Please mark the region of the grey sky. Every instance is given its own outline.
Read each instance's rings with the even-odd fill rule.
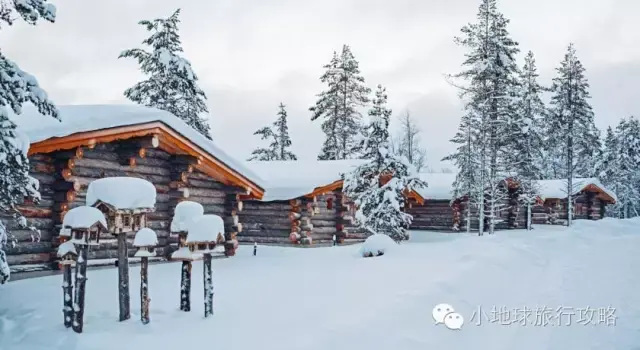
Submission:
[[[464,53],[452,41],[464,24],[474,20],[479,0],[281,0],[257,1],[227,0],[111,0],[107,1],[57,0],[58,18],[55,24],[43,23],[33,28],[22,23],[0,30],[2,52],[36,77],[57,104],[127,103],[122,92],[141,78],[134,60],[117,60],[119,51],[138,46],[148,33],[136,21],[167,16],[180,4],[182,11],[181,32],[185,53],[201,80],[201,85],[208,95],[214,139],[234,155],[245,159],[259,140],[251,133],[275,120],[278,102],[282,101],[289,107],[290,127],[294,151],[301,158],[314,159],[324,139],[318,122],[312,124],[308,110],[323,87],[318,79],[334,50],[339,50],[344,43],[351,45],[367,83],[372,88],[379,83],[387,86],[390,104],[396,116],[408,107],[421,126],[430,165],[440,168],[438,160],[453,149],[448,139],[455,133],[460,114],[456,91],[444,81],[444,74],[457,72]],[[640,6],[637,0],[535,0],[500,0],[499,7],[511,21],[510,32],[524,53],[533,49],[544,84],[548,84],[569,43],[574,42],[589,77],[598,127],[605,128],[622,117],[640,113],[640,101],[636,82],[640,80],[640,33],[635,25]]]

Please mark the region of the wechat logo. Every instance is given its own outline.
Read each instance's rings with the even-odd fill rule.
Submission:
[[[432,315],[436,325],[442,323],[449,329],[454,330],[460,330],[464,323],[464,319],[462,315],[456,312],[452,306],[448,304],[439,304],[434,307],[432,311]]]

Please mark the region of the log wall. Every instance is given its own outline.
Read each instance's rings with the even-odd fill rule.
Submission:
[[[454,231],[454,226],[455,212],[449,200],[426,200],[423,205],[414,203],[405,211],[413,216],[413,220],[409,229],[416,230],[450,231]],[[463,219],[460,224],[462,229],[464,226]]]
[[[239,218],[243,226],[242,232],[238,233],[237,240],[242,243],[249,243],[290,244],[291,224],[290,214],[291,206],[289,201],[275,201],[265,202],[254,200],[243,202],[243,209],[239,214]]]
[[[90,182],[100,178],[122,176],[142,178],[152,183],[156,187],[157,195],[155,211],[147,214],[147,226],[155,231],[158,237],[159,245],[157,249],[158,256],[166,257],[172,250],[171,245],[177,243],[177,239],[170,237],[169,228],[175,205],[181,201],[187,199],[202,203],[207,214],[222,215],[228,223],[230,215],[226,209],[228,203],[227,194],[242,191],[220,183],[193,168],[198,160],[192,157],[178,156],[153,148],[141,150],[138,146],[141,141],[136,139],[97,145],[93,148],[82,148],[66,151],[59,151],[44,155],[34,155],[29,157],[31,166],[31,175],[39,180],[42,199],[38,204],[26,203],[20,208],[28,223],[32,224],[41,230],[40,242],[32,242],[27,231],[17,229],[9,221],[9,229],[19,242],[16,246],[8,251],[10,265],[21,268],[17,265],[35,264],[43,268],[57,268],[56,255],[62,219],[68,210],[85,204],[87,188]],[[117,258],[117,241],[111,234],[105,233],[100,238],[101,244],[88,252],[89,259]],[[130,257],[137,251],[132,246],[135,231],[127,235]]]
[[[596,197],[596,193],[590,192],[583,192],[575,197],[574,201],[573,220],[579,219],[598,220],[603,218],[607,203]],[[533,224],[566,224],[567,216],[567,199],[549,199],[545,201],[543,206],[535,206],[533,213]]]

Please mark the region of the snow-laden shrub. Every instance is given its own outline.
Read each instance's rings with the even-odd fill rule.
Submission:
[[[359,251],[359,255],[363,257],[370,257],[383,255],[387,253],[398,245],[394,240],[387,235],[383,234],[375,234],[368,237],[362,245]]]

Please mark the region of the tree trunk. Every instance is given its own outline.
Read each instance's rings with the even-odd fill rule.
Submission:
[[[82,333],[83,329],[83,320],[85,304],[85,294],[87,265],[88,253],[88,245],[80,246],[80,252],[76,268],[76,283],[73,309],[74,313],[72,329],[77,333]]]
[[[130,305],[129,282],[129,275],[128,256],[127,249],[126,234],[121,233],[117,235],[118,243],[118,257],[119,299],[119,319],[121,322],[130,318]]]
[[[526,215],[526,229],[528,230],[532,230],[532,210],[531,203],[527,202],[526,212],[527,210]]]
[[[64,265],[63,268],[63,306],[64,324],[66,328],[72,327],[72,323],[74,315],[73,308],[73,285],[72,276],[71,265]]]
[[[180,311],[190,312],[190,304],[191,282],[191,271],[192,265],[191,261],[185,261],[187,260],[182,261],[181,278]]]
[[[143,324],[147,324],[150,322],[149,311],[149,307],[150,299],[148,295],[148,257],[141,257],[141,285],[140,289],[141,311],[141,321]]]
[[[212,275],[211,260],[212,258],[210,253],[205,253],[203,259],[203,264],[204,296],[205,318],[213,314],[213,292]]]

